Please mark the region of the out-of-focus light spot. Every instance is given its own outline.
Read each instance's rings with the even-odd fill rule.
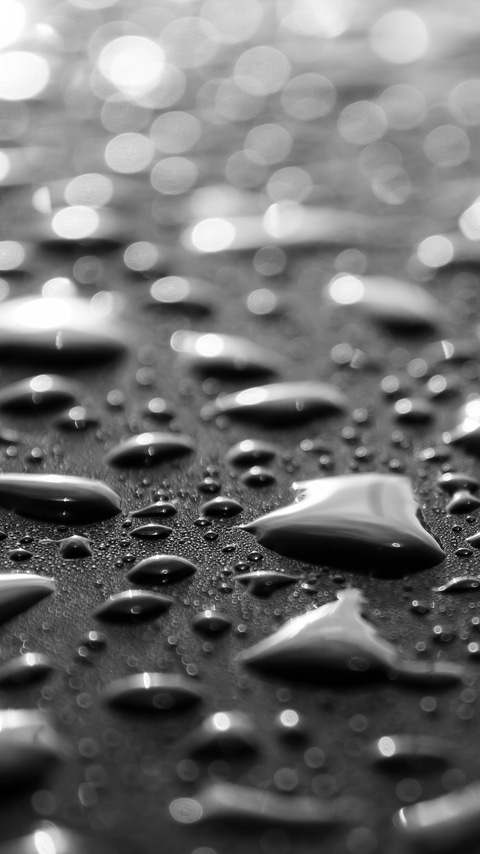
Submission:
[[[177,154],[188,150],[196,144],[201,136],[202,128],[200,121],[190,113],[181,111],[172,111],[159,116],[153,123],[150,132],[150,136],[156,148],[163,153],[170,154]]]
[[[198,177],[198,168],[194,162],[184,157],[169,157],[161,160],[153,167],[150,178],[152,186],[159,192],[168,195],[178,195],[186,192],[193,187]]]
[[[88,173],[76,177],[69,182],[64,192],[64,196],[65,202],[69,205],[80,205],[92,207],[100,207],[107,204],[111,200],[113,193],[113,185],[111,180],[106,176],[96,173]]]
[[[67,277],[56,277],[46,281],[42,287],[42,297],[60,299],[76,296],[77,292],[77,289],[74,283]]]
[[[392,738],[388,737],[381,737],[377,743],[378,749],[382,756],[386,757],[390,757],[394,755],[396,751],[396,747],[395,742]]]
[[[281,93],[281,104],[286,113],[297,120],[306,121],[312,121],[328,114],[334,106],[336,99],[336,91],[332,82],[322,75],[312,72],[296,76],[287,82]]]
[[[332,279],[329,286],[329,294],[334,301],[341,305],[349,305],[354,304],[360,301],[364,294],[364,286],[362,282],[354,276],[350,275],[339,274]]]
[[[292,136],[283,126],[276,124],[270,123],[259,125],[252,129],[247,135],[245,140],[244,149],[247,157],[255,162],[263,163],[267,165],[272,165],[280,162],[286,159],[290,152],[293,144]]]
[[[129,35],[115,39],[106,44],[101,51],[98,62],[98,66],[104,77],[118,89],[124,93],[133,97],[151,92],[160,80],[164,65],[164,52],[160,45],[146,37]]]
[[[294,728],[299,724],[300,720],[299,714],[295,710],[291,709],[286,709],[281,712],[280,716],[280,721],[282,725],[288,728]]]
[[[158,109],[167,109],[176,103],[184,94],[186,87],[186,77],[184,72],[179,68],[166,62],[163,68],[161,78],[155,88],[146,94],[142,95],[137,95],[135,99],[139,104],[147,108]]]
[[[411,10],[399,8],[387,12],[376,21],[371,29],[370,40],[373,49],[378,56],[385,61],[394,64],[407,64],[418,60],[426,54],[429,44],[429,34],[425,24],[421,17]]]
[[[339,253],[335,260],[335,269],[343,273],[347,272],[356,275],[361,275],[366,272],[367,266],[367,259],[363,252],[354,248],[349,248]]]
[[[10,292],[10,287],[7,281],[3,279],[0,278],[0,301],[2,301],[8,297]]]
[[[427,136],[422,146],[427,157],[434,165],[446,168],[459,165],[468,159],[470,152],[470,145],[469,140],[465,132],[461,129],[453,125],[444,125],[434,128]]]
[[[181,302],[190,293],[190,287],[188,281],[182,277],[176,276],[168,276],[160,279],[153,283],[150,288],[150,293],[153,299],[163,303],[172,303]]]
[[[38,96],[46,87],[50,78],[50,67],[45,58],[33,52],[21,51],[10,51],[0,54],[0,99],[11,101],[26,100]]]
[[[265,95],[280,91],[289,79],[291,71],[289,60],[279,49],[266,45],[260,45],[245,51],[238,59],[234,68],[234,74],[235,80],[240,89],[253,94]]]
[[[117,134],[124,132],[137,132],[143,130],[151,121],[151,109],[126,98],[122,93],[114,93],[104,104],[101,111],[101,121],[106,130],[112,133]]]
[[[255,163],[248,157],[244,151],[239,151],[231,155],[228,160],[225,169],[225,177],[232,185],[243,190],[251,189],[261,185],[263,188],[267,172],[265,164]]]
[[[22,265],[25,259],[25,251],[22,245],[15,241],[5,240],[7,241],[0,241],[0,271],[11,271],[16,269]]]
[[[275,276],[283,272],[287,265],[287,256],[282,248],[274,246],[265,246],[258,250],[255,255],[253,261],[253,265],[255,270],[258,274],[266,277]]]
[[[386,89],[379,97],[377,102],[386,116],[389,127],[400,130],[407,130],[419,126],[425,117],[427,108],[425,98],[419,90],[407,84],[396,84]]]
[[[131,270],[137,272],[142,272],[151,269],[160,259],[160,255],[159,251],[155,245],[147,241],[138,241],[128,246],[124,253],[124,264]]]
[[[452,260],[454,252],[451,241],[444,235],[437,234],[424,239],[419,245],[417,251],[417,255],[420,261],[427,267],[436,268],[446,265]]]
[[[231,718],[227,713],[223,712],[213,714],[213,724],[216,730],[224,732],[231,728],[232,724]]]
[[[56,854],[58,847],[57,843],[51,833],[46,830],[38,830],[34,832],[34,837],[33,850],[34,854]]]
[[[89,10],[96,10],[101,9],[108,8],[115,5],[119,0],[69,0],[70,4],[79,8]]]
[[[236,235],[236,230],[233,224],[229,220],[217,217],[205,219],[196,224],[193,229],[191,235],[191,242],[197,250],[208,253],[222,251],[230,247],[234,240]]]
[[[52,220],[52,229],[58,236],[69,240],[79,240],[84,239],[93,235],[99,226],[99,216],[95,209],[85,206],[77,205],[61,209],[55,214]]]
[[[265,95],[259,92],[247,92],[241,84],[241,80],[230,78],[221,82],[215,94],[214,99],[215,110],[216,114],[230,121],[247,121],[253,119],[261,113],[265,102]]]
[[[276,171],[270,178],[267,185],[266,190],[269,197],[273,202],[285,201],[289,200],[299,202],[305,201],[312,191],[313,183],[311,176],[304,170],[298,167],[292,166],[288,166]]]
[[[169,809],[172,818],[179,823],[188,824],[194,823],[200,820],[203,814],[203,808],[199,802],[191,798],[178,798],[171,802]]]
[[[47,214],[52,212],[52,202],[50,192],[47,186],[43,186],[34,191],[32,198],[32,205],[34,209],[41,213]]]
[[[235,44],[245,41],[253,36],[260,26],[263,14],[262,5],[256,0],[244,0],[240,3],[225,3],[225,0],[206,0],[201,7],[201,18],[214,26],[218,33],[220,41],[225,44]]]
[[[480,199],[477,199],[473,204],[462,213],[459,219],[459,228],[466,237],[471,240],[480,240]]]
[[[358,101],[348,105],[341,113],[338,120],[338,130],[342,138],[352,144],[362,146],[373,142],[381,138],[385,133],[388,126],[386,117],[382,109],[377,105],[369,101]]]
[[[456,119],[470,126],[480,126],[480,79],[470,79],[464,80],[455,87],[449,95],[448,102],[451,111]]]
[[[267,210],[263,218],[263,225],[267,234],[276,239],[283,239],[297,232],[301,227],[304,220],[304,212],[301,206],[292,201],[284,201],[272,204]]]
[[[403,161],[402,155],[398,147],[389,142],[379,141],[367,145],[359,154],[358,161],[360,170],[366,177],[373,177],[378,171],[387,167],[397,167],[401,165]]]
[[[214,57],[218,50],[221,39],[217,30],[210,22],[196,17],[179,17],[172,21],[161,31],[161,42],[165,49],[167,59],[171,59],[172,64],[180,68],[197,68],[208,64]]]
[[[0,181],[2,181],[7,177],[11,170],[11,163],[10,159],[6,153],[0,150]]]
[[[148,168],[153,160],[154,152],[154,146],[151,140],[147,137],[138,133],[124,133],[114,137],[108,142],[106,146],[104,155],[106,164],[113,171],[124,174],[131,174],[142,171]]]
[[[21,35],[24,29],[26,21],[26,12],[23,4],[14,0],[2,0],[0,7],[0,50],[16,41]]]
[[[351,3],[346,0],[294,0],[293,4],[289,3],[286,7],[286,13],[281,22],[291,31],[312,36],[328,38],[334,38],[342,34],[349,24],[350,10]]]
[[[466,417],[478,422],[480,422],[480,401],[478,397],[474,395],[471,399],[467,401],[464,409]]]
[[[396,166],[384,166],[376,171],[375,175],[372,182],[372,189],[375,196],[381,201],[390,205],[399,205],[405,203],[412,193],[412,187],[410,179],[407,173],[403,168]]]
[[[13,140],[22,135],[26,130],[28,126],[30,117],[30,112],[28,106],[20,101],[0,101],[0,140]]]
[[[262,288],[251,292],[247,298],[247,307],[249,311],[256,315],[261,316],[269,315],[274,313],[277,311],[279,304],[278,296],[271,290],[267,288]]]

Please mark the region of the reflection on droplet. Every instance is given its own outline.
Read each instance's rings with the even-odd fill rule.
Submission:
[[[327,679],[335,682],[395,679],[415,684],[450,685],[462,679],[463,669],[457,665],[442,661],[403,660],[398,649],[379,635],[373,625],[365,620],[360,612],[365,602],[362,592],[353,588],[339,592],[337,600],[289,620],[276,632],[239,655],[240,660],[248,665],[270,673],[311,682],[323,682]]]
[[[419,519],[419,509],[408,479],[394,475],[369,473],[325,478],[292,485],[297,494],[296,502],[257,519],[242,527],[255,535],[259,543],[283,555],[305,561],[369,572],[382,577],[400,576],[438,564],[446,557],[435,538],[424,528]]]
[[[468,786],[431,800],[421,802],[402,808],[394,817],[394,823],[409,843],[440,852],[450,852],[476,841],[480,828],[480,785],[476,782]]]
[[[35,53],[24,51],[11,51],[0,54],[0,98],[10,101],[20,101],[35,98],[46,88],[50,78],[50,68],[46,59]]]
[[[26,246],[16,241],[4,240],[6,241],[0,241],[0,271],[5,272],[7,271],[11,273],[16,270],[22,267],[26,258]]]
[[[110,705],[128,710],[159,712],[175,712],[181,709],[198,703],[204,698],[201,690],[192,680],[180,675],[165,673],[149,673],[145,672],[131,675],[118,679],[107,686],[103,692],[103,700]]]

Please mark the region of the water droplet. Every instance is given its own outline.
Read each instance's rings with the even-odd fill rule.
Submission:
[[[313,381],[306,382],[278,383],[246,389],[236,393],[219,395],[215,401],[206,404],[201,411],[201,418],[210,419],[225,414],[236,418],[257,421],[270,427],[301,423],[318,417],[345,411],[348,405],[346,397],[333,386]]]
[[[459,577],[456,577],[450,580],[445,584],[433,589],[435,592],[444,593],[453,593],[462,592],[466,590],[472,590],[480,588],[480,577],[470,576],[463,576]]]
[[[94,611],[93,616],[98,619],[105,621],[120,622],[138,622],[151,620],[168,610],[173,600],[166,596],[141,590],[128,590],[112,595]]]
[[[74,524],[97,522],[111,517],[120,513],[120,497],[103,482],[85,478],[62,475],[2,474],[0,476],[0,505],[18,514],[55,522]]]
[[[9,359],[15,357],[59,363],[94,361],[115,357],[124,352],[126,336],[112,307],[109,313],[97,294],[91,301],[78,297],[42,297],[34,295],[6,301],[0,304],[0,356]]]
[[[195,447],[194,441],[187,436],[168,433],[153,432],[135,435],[124,441],[109,451],[105,458],[107,464],[118,467],[141,467],[155,465],[163,462],[170,461],[194,451]]]
[[[29,412],[34,413],[63,406],[74,402],[78,393],[76,386],[70,380],[60,376],[43,374],[33,377],[27,378],[3,387],[0,391],[0,409],[16,412]]]
[[[133,711],[172,712],[197,703],[203,699],[203,693],[197,685],[193,684],[192,680],[177,674],[159,673],[149,673],[145,672],[131,675],[118,679],[108,685],[103,692],[103,698],[105,702],[116,707]]]
[[[478,532],[466,538],[466,540],[472,547],[476,548],[480,548],[480,532]]]
[[[252,376],[271,374],[277,374],[281,368],[284,358],[247,339],[214,333],[200,333],[188,330],[178,330],[171,337],[171,347],[181,358],[189,368],[208,376],[238,374]]]
[[[243,473],[240,477],[241,482],[246,485],[252,487],[260,487],[269,486],[276,482],[276,477],[274,473],[264,467],[258,466],[254,466],[247,471]]]
[[[434,296],[417,284],[398,280],[388,276],[358,276],[340,273],[331,280],[326,289],[328,297],[334,302],[347,308],[354,307],[361,310],[370,317],[389,327],[399,328],[405,331],[411,331],[435,328],[446,320],[446,312]]]
[[[222,496],[217,496],[213,499],[212,499],[201,506],[200,511],[204,516],[211,518],[231,518],[243,512],[243,507],[239,502],[234,499]]]
[[[474,512],[480,508],[480,498],[471,494],[468,490],[461,489],[454,493],[454,494],[447,504],[446,510],[449,515],[464,514]]]
[[[0,854],[44,854],[66,854],[98,854],[98,846],[92,845],[91,838],[81,836],[69,829],[54,825],[50,822],[44,822],[36,827],[32,832],[24,836],[12,839],[0,845]]]
[[[175,555],[163,554],[149,557],[141,561],[127,572],[127,578],[134,583],[159,585],[160,584],[177,582],[192,575],[197,571],[197,567],[193,563],[186,559]]]
[[[435,771],[451,763],[452,746],[442,739],[433,736],[405,734],[401,735],[383,736],[370,746],[369,751],[372,760],[380,764],[387,769],[406,769],[417,772],[427,771]]]
[[[173,529],[170,527],[153,523],[149,523],[138,527],[131,530],[130,534],[131,536],[143,539],[164,539],[170,535]]]
[[[440,797],[427,801],[420,802],[403,808],[394,816],[394,823],[409,843],[439,852],[456,850],[464,845],[476,841],[480,828],[480,784],[474,783],[464,788],[456,790]]]
[[[58,545],[59,555],[66,560],[75,560],[84,559],[92,556],[93,552],[91,546],[91,540],[81,535],[73,535],[57,540],[48,539],[44,540],[40,542],[51,543]]]
[[[192,618],[191,623],[192,627],[203,634],[212,635],[219,635],[230,629],[232,622],[231,618],[227,615],[219,611],[209,609],[198,613]]]
[[[171,309],[176,311],[180,310],[187,313],[197,315],[207,315],[212,313],[219,296],[217,289],[207,281],[194,278],[188,278],[177,276],[165,276],[152,283],[149,290],[150,297],[145,303],[146,308],[154,308]]]
[[[144,415],[152,418],[160,422],[167,422],[172,420],[176,414],[175,409],[171,403],[160,397],[155,397],[150,400],[144,410]]]
[[[53,579],[28,573],[2,573],[0,577],[0,622],[4,622],[21,613],[51,594],[55,592],[55,583]]]
[[[242,441],[231,447],[226,456],[226,460],[228,464],[240,467],[250,467],[255,464],[271,462],[276,456],[279,450],[272,444],[262,440],[251,440],[247,439]]]
[[[368,473],[333,477],[293,484],[298,500],[293,504],[275,511],[241,527],[256,536],[259,543],[283,555],[307,562],[371,572],[380,577],[401,577],[413,571],[435,566],[443,560],[445,555],[437,541],[421,524],[418,506],[407,478],[395,475]]]
[[[269,597],[279,588],[295,583],[299,580],[299,577],[280,572],[264,570],[258,570],[253,572],[249,572],[236,576],[235,580],[245,585],[249,593],[256,596],[263,597]]]
[[[395,416],[397,421],[407,424],[422,424],[427,423],[434,418],[435,411],[432,405],[428,400],[420,398],[401,398],[395,402],[394,408]]]
[[[170,813],[177,822],[184,824],[195,824],[199,822],[217,821],[239,824],[243,827],[247,825],[270,827],[326,827],[351,820],[352,814],[348,812],[347,801],[344,805],[340,799],[327,801],[312,796],[279,794],[259,789],[223,782],[207,786],[194,798],[179,798],[170,803]],[[349,807],[353,806],[350,798]]]
[[[22,562],[30,559],[33,557],[33,553],[30,551],[21,547],[17,547],[17,548],[9,550],[7,554],[10,559],[17,562]]]
[[[354,588],[339,592],[337,600],[289,620],[275,633],[239,655],[242,662],[270,673],[311,682],[330,680],[338,682],[378,679],[393,679],[415,684],[449,685],[461,680],[463,669],[455,665],[439,661],[428,662],[408,661],[401,659],[398,650],[376,632],[375,628],[362,617],[361,610],[364,600],[362,593]]]
[[[35,788],[56,763],[64,758],[62,746],[58,737],[46,717],[40,711],[25,709],[6,709],[0,711],[0,789],[8,791],[24,788]],[[20,847],[21,852],[29,849]]]
[[[470,475],[457,472],[445,472],[439,476],[437,481],[438,485],[448,493],[453,494],[461,490],[465,490],[469,492],[477,492],[480,488],[480,483],[477,479]]]
[[[85,407],[80,405],[76,405],[62,413],[56,418],[55,422],[56,426],[63,430],[74,431],[85,430],[99,425],[99,418],[94,412],[90,411]]]
[[[176,506],[172,502],[159,500],[135,511],[130,511],[130,516],[135,517],[146,517],[150,516],[169,517],[175,515],[178,511]]]
[[[241,758],[245,753],[249,754],[258,751],[256,732],[252,721],[247,714],[237,711],[220,711],[206,718],[193,732],[188,735],[183,744],[185,751],[191,755],[231,757],[239,756]]]
[[[43,679],[54,671],[55,667],[49,657],[41,653],[25,653],[7,662],[0,665],[0,686],[6,686],[23,685],[30,684]]]

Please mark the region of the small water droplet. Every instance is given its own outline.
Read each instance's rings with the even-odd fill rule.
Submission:
[[[112,517],[120,512],[120,497],[103,482],[85,478],[60,475],[4,474],[0,475],[0,505],[9,509],[18,514],[55,522],[65,522],[73,524],[96,522]]]
[[[170,527],[153,523],[149,523],[132,529],[130,535],[137,538],[146,539],[164,539],[170,535],[173,529]]]
[[[168,433],[153,432],[135,435],[117,445],[109,451],[105,458],[106,464],[118,467],[142,467],[155,465],[164,462],[171,461],[194,451],[195,445],[192,439],[183,435]]]
[[[180,675],[164,673],[150,673],[146,672],[131,675],[118,679],[108,685],[103,692],[103,700],[110,705],[131,711],[176,712],[181,709],[199,703],[203,698],[203,691],[189,679]]]
[[[134,583],[159,585],[160,584],[177,582],[192,575],[197,571],[197,567],[193,563],[182,557],[171,555],[162,554],[149,557],[142,560],[127,572],[127,578]]]
[[[313,381],[304,382],[278,383],[246,389],[236,393],[219,395],[216,400],[205,405],[200,412],[203,419],[211,419],[224,414],[243,420],[253,420],[272,427],[305,422],[318,417],[345,411],[348,405],[346,397],[333,386]]]

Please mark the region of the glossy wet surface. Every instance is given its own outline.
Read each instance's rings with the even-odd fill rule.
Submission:
[[[480,238],[478,8],[468,0],[459,9],[425,0],[408,8],[382,2],[283,0],[127,2],[123,0],[3,0],[0,4],[0,616],[0,852],[24,854],[158,854],[159,849],[178,854],[408,854],[416,848],[473,854],[478,833],[480,605],[480,425],[479,242]]]

